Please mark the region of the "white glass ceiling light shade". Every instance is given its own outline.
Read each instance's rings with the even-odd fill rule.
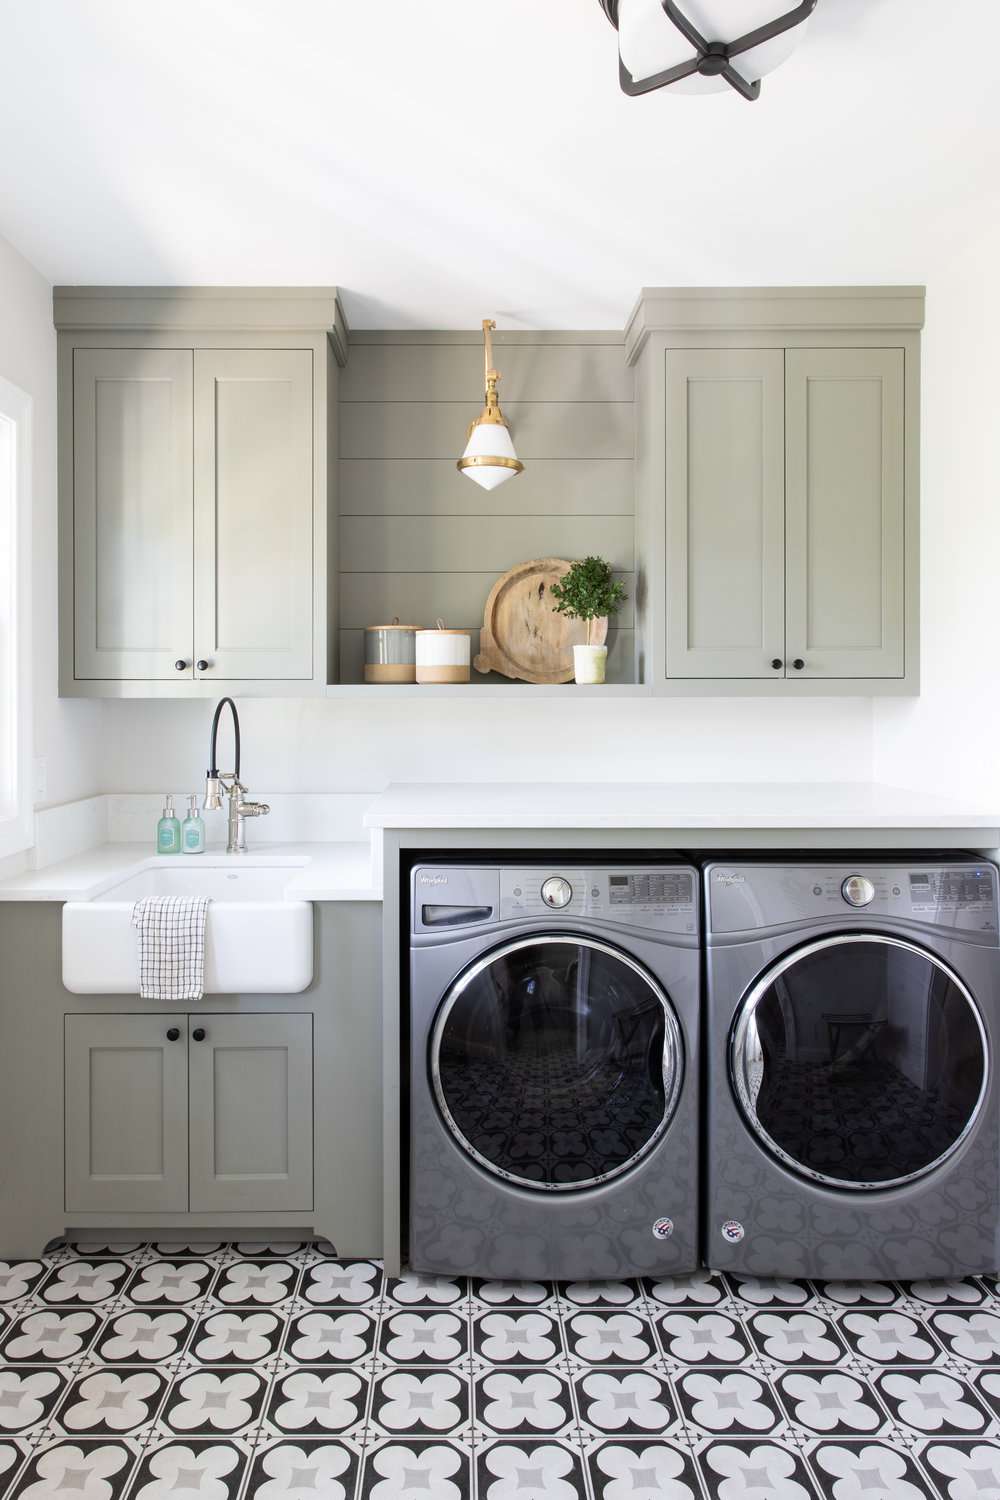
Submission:
[[[492,364],[492,348],[490,334],[496,327],[494,320],[483,320],[485,370],[485,404],[481,413],[470,426],[464,453],[457,463],[457,468],[485,489],[491,490],[523,470],[523,464],[518,460],[508,426],[499,405],[497,386],[500,376]]]
[[[782,0],[599,0],[619,34],[620,78],[623,91],[634,96],[668,85],[680,92],[715,92],[732,88],[751,101],[759,95],[761,77],[783,63],[803,38],[807,22],[819,0],[805,0],[789,9],[781,9]]]

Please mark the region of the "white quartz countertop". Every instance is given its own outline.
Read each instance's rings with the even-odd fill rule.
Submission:
[[[936,795],[870,782],[816,783],[551,783],[395,783],[372,801],[364,817],[370,829],[488,829],[798,829],[939,829],[981,830],[990,836],[981,841],[992,845],[1000,831],[1000,812],[971,808]]]
[[[37,871],[28,872],[0,883],[0,901],[86,901],[94,898],[128,877],[166,862],[193,867],[228,865],[241,860],[251,867],[289,867],[290,877],[284,893],[287,899],[318,901],[381,901],[382,892],[370,842],[270,844],[252,848],[247,855],[227,855],[223,848],[209,848],[200,855],[156,856],[146,844],[108,843]]]

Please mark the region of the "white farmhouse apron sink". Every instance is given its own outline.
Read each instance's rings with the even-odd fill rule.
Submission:
[[[167,864],[164,859],[129,876],[87,901],[67,901],[63,908],[62,941],[62,975],[65,988],[76,994],[138,994],[138,933],[130,923],[134,902],[150,896],[211,897],[206,926],[205,993],[301,993],[313,978],[313,915],[311,902],[284,898],[285,887],[302,868],[302,864],[249,864],[243,856],[230,856],[215,864]]]

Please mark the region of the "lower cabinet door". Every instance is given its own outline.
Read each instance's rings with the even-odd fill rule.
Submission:
[[[312,1016],[307,1014],[190,1015],[190,1208],[191,1212],[302,1211],[313,1207]]]
[[[65,1023],[65,1204],[67,1212],[183,1212],[187,1210],[188,1084],[187,1015],[67,1015]]]

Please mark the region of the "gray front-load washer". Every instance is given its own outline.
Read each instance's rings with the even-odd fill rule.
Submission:
[[[686,864],[557,861],[550,866],[523,861],[420,865],[411,872],[409,1264],[417,1271],[511,1279],[597,1279],[687,1272],[698,1264],[698,1105],[700,940],[698,872]]]
[[[992,863],[969,860],[932,861],[904,856],[884,860],[785,863],[712,861],[705,868],[707,968],[707,1133],[706,1256],[711,1267],[768,1276],[913,1279],[994,1271],[1000,1261],[996,1053],[1000,1007],[997,872]]]

